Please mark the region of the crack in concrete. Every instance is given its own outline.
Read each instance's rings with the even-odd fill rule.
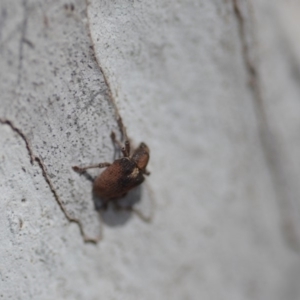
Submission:
[[[112,93],[112,89],[107,77],[96,54],[95,49],[95,44],[92,37],[90,25],[90,22],[88,14],[88,10],[89,4],[90,6],[89,0],[85,0],[86,4],[85,14],[88,21],[86,25],[87,27],[88,33],[92,46],[92,50],[93,50],[96,61],[101,73],[102,73],[104,80],[105,83],[107,87],[107,95],[114,108],[117,123],[119,127],[121,134],[121,140],[128,140],[128,136],[127,133],[126,128],[123,123],[122,118],[119,112],[116,102]]]
[[[80,233],[85,243],[90,243],[97,244],[102,238],[102,231],[98,238],[93,238],[86,236],[84,231],[82,222],[78,219],[73,217],[69,214],[64,206],[62,201],[58,195],[47,173],[45,164],[38,156],[34,155],[32,149],[28,140],[22,130],[15,126],[12,121],[5,119],[0,119],[0,124],[7,125],[21,137],[25,143],[28,153],[30,157],[30,162],[33,166],[34,162],[36,162],[42,171],[42,174],[50,189],[58,205],[68,221],[72,223],[76,223],[79,227]],[[89,22],[88,11],[89,1],[85,0],[86,2],[86,15],[88,22],[87,27],[88,35],[91,41],[92,47],[97,64],[101,73],[102,73],[107,89],[106,95],[112,104],[113,105],[116,119],[121,135],[121,140],[128,140],[126,128],[123,123],[122,118],[120,114],[114,98],[111,91],[112,90],[110,84],[96,55],[94,49],[95,45],[91,34]],[[28,40],[25,38],[27,27],[27,0],[23,0],[22,4],[24,8],[24,17],[23,24],[21,32],[21,38],[19,46],[19,54],[18,79],[17,81],[19,85],[21,81],[21,76],[23,56],[23,45]],[[138,211],[134,213],[141,214]],[[100,93],[98,93],[93,97],[95,97]]]
[[[238,22],[238,26],[239,34],[241,42],[243,49],[243,58],[248,71],[249,75],[254,82],[253,83],[256,81],[255,78],[258,74],[256,68],[252,63],[250,59],[249,50],[248,44],[247,43],[245,39],[245,25],[244,18],[238,4],[238,0],[233,0],[233,4],[234,12]]]
[[[269,127],[262,97],[258,68],[250,57],[250,50],[246,38],[248,32],[247,31],[245,25],[245,20],[239,4],[239,0],[232,0],[234,13],[237,20],[240,39],[242,47],[242,55],[249,79],[250,88],[253,95],[255,111],[259,124],[259,136],[263,152],[278,202],[281,210],[282,226],[283,233],[288,245],[294,250],[300,253],[300,232],[297,225],[295,214],[293,207],[293,200],[290,199],[288,191],[280,188],[286,184],[282,174],[284,172],[284,168],[280,163],[279,159],[280,155],[275,139]],[[246,0],[246,5],[249,4]]]
[[[107,77],[102,67],[98,57],[96,54],[95,49],[95,44],[91,33],[90,22],[88,14],[88,7],[90,4],[89,0],[85,0],[86,4],[85,14],[88,21],[86,24],[89,37],[92,45],[92,49],[94,53],[95,58],[100,71],[103,75],[104,81],[107,87],[107,96],[114,108],[115,115],[116,119],[121,135],[121,140],[130,140],[127,134],[127,131],[122,119],[114,97],[112,93],[112,89]],[[150,217],[148,217],[144,216],[139,210],[134,208],[130,208],[130,211],[136,214],[139,218],[147,223],[150,223],[153,217],[153,213],[152,212]],[[154,200],[153,193],[151,190],[151,198],[153,202],[155,204]],[[150,189],[149,185],[148,188]]]
[[[26,137],[22,131],[18,128],[15,126],[14,126],[12,122],[6,119],[1,119],[0,117],[0,123],[4,125],[7,125],[22,138],[25,143],[26,147],[27,150],[30,157],[30,162],[32,165],[35,159],[35,156],[34,156],[30,145]]]
[[[75,223],[78,225],[80,233],[85,243],[89,243],[96,244],[102,239],[102,233],[96,238],[87,237],[84,231],[82,222],[78,219],[71,216],[67,211],[63,203],[55,189],[47,173],[45,164],[38,156],[34,155],[33,151],[28,140],[22,130],[15,126],[12,121],[5,119],[0,119],[0,123],[3,125],[7,125],[22,138],[25,143],[30,159],[30,163],[33,165],[35,161],[40,168],[43,176],[51,191],[56,201],[67,220],[71,223]]]

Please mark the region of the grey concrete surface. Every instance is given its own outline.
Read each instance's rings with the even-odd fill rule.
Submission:
[[[0,242],[0,299],[174,299],[247,299],[297,300],[300,296],[299,146],[299,109],[300,23],[296,12],[300,12],[298,2],[269,1],[129,1],[77,0],[72,2],[27,0],[13,1],[5,0],[0,3]],[[112,161],[117,156],[109,135],[113,129],[121,137],[117,119],[121,117],[133,146],[144,140],[152,150],[149,166],[151,174],[141,188],[129,196],[139,198],[138,209],[145,215],[155,212],[151,223],[144,222],[138,215],[112,211],[102,214],[95,212],[90,179],[74,172],[70,166]],[[89,173],[92,178],[102,171],[95,170]]]

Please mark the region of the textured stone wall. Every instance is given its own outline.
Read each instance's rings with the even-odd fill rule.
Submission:
[[[197,0],[171,1],[80,0],[72,1],[2,0],[0,7],[0,299],[168,299],[299,300],[300,260],[300,155],[300,38],[300,5],[295,1],[213,1]],[[100,214],[94,210],[91,178],[74,173],[72,166],[114,161],[117,154],[110,138],[112,129],[121,139],[120,120],[122,120],[133,147],[144,140],[151,149],[150,175],[142,187],[127,197],[138,199],[137,208],[146,217],[154,212],[150,224],[134,213],[110,210]],[[94,170],[87,173],[93,178],[102,170]]]

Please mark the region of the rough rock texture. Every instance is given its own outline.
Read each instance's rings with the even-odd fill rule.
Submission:
[[[225,1],[186,0],[182,1],[132,1],[78,0],[74,2],[25,0],[5,0],[0,3],[0,278],[0,299],[160,299],[250,299],[295,300],[300,298],[300,184],[300,117],[299,69],[300,65],[300,7],[297,1]],[[117,120],[121,116],[133,146],[144,140],[151,149],[150,176],[138,193],[140,210],[147,212],[155,204],[154,217],[151,223],[144,222],[138,215],[111,211],[101,215],[95,212],[90,180],[72,171],[71,166],[111,161],[117,156],[109,136],[112,129],[121,137]],[[96,176],[101,170],[95,170],[89,175]],[[103,232],[103,240],[95,243]]]

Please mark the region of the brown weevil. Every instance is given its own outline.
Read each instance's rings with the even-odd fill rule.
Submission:
[[[145,180],[144,175],[148,175],[150,174],[146,169],[150,157],[149,153],[150,153],[149,149],[145,143],[141,143],[137,149],[130,155],[130,144],[127,139],[123,148],[122,144],[116,139],[114,131],[112,132],[111,137],[115,144],[119,146],[124,157],[115,160],[112,164],[106,162],[84,167],[73,166],[73,170],[77,172],[82,173],[91,168],[106,168],[95,180],[93,184],[93,191],[94,195],[104,200],[103,208],[107,207],[107,204],[111,201],[119,199],[125,196],[127,192],[141,184]]]

